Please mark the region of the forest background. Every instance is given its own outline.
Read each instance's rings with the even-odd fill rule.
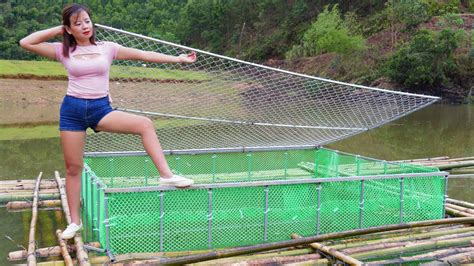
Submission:
[[[139,1],[115,0],[85,0],[76,2],[90,6],[94,22],[228,56],[316,76],[383,88],[441,96],[445,101],[456,103],[474,101],[474,0],[370,0],[348,1],[272,0],[161,0]],[[0,3],[0,59],[15,60],[47,60],[25,51],[18,46],[19,40],[32,32],[61,24],[61,10],[68,1],[8,1]]]

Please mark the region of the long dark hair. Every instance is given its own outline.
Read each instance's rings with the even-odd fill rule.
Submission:
[[[71,22],[70,20],[73,15],[77,14],[82,11],[85,11],[91,18],[91,14],[87,6],[73,3],[74,4],[69,4],[64,7],[62,13],[62,18],[63,26],[71,27]],[[63,57],[69,57],[70,47],[73,51],[76,49],[77,43],[73,35],[69,34],[64,28],[63,35]],[[96,28],[92,27],[92,34],[89,40],[92,44],[96,45],[95,38],[95,29]]]

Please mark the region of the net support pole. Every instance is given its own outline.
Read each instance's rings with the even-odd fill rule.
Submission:
[[[104,198],[104,202],[105,220],[104,219],[105,226],[106,246],[106,252],[111,262],[115,262],[115,258],[111,249],[110,240],[110,229],[109,212],[108,214],[109,206],[109,202],[107,194],[106,194]]]
[[[160,191],[160,252],[164,252],[164,213],[164,192],[162,191]]]
[[[96,220],[96,228],[95,230],[99,232],[100,230],[100,199],[100,193],[101,187],[100,189],[98,185],[97,187],[97,183],[98,182],[94,181],[96,185],[97,189],[96,202],[97,215]]]
[[[404,209],[404,179],[402,176],[400,179],[400,212],[399,223],[403,223]]]
[[[363,226],[364,210],[365,200],[365,185],[364,180],[361,180],[360,183],[360,194],[359,209],[360,207],[359,214],[359,228],[362,228]]]
[[[317,200],[316,217],[316,235],[319,235],[320,233],[320,228],[321,204],[321,190],[322,188],[321,183],[318,183],[317,186]]]
[[[448,197],[448,181],[449,175],[447,174],[444,175],[445,186],[444,191],[443,208],[443,217],[446,217],[446,205]]]
[[[265,195],[265,201],[264,218],[264,242],[267,242],[268,238],[268,217],[269,207],[268,209],[269,201],[269,187],[267,184],[264,189]]]
[[[208,248],[211,249],[212,249],[212,224],[213,214],[212,207],[213,209],[212,198],[212,188],[209,188],[208,191],[208,218]]]

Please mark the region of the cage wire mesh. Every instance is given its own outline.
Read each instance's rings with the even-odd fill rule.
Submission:
[[[113,105],[120,110],[149,116],[153,121],[164,150],[246,147],[256,147],[322,145],[351,136],[381,125],[435,102],[439,98],[428,96],[390,91],[327,80],[267,67],[131,33],[96,24],[97,38],[101,41],[113,41],[124,46],[171,55],[176,55],[193,51],[197,51],[197,62],[190,64],[162,64],[115,60],[111,70],[110,92],[114,100]],[[88,136],[85,152],[136,151],[144,150],[139,137],[131,135],[101,133]]]

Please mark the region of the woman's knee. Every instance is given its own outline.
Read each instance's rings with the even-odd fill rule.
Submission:
[[[80,176],[82,173],[83,168],[83,164],[81,163],[66,163],[66,173],[68,177],[73,177]]]
[[[154,128],[153,123],[151,119],[147,117],[141,117],[140,120],[140,134],[144,134],[151,131],[154,131]]]

